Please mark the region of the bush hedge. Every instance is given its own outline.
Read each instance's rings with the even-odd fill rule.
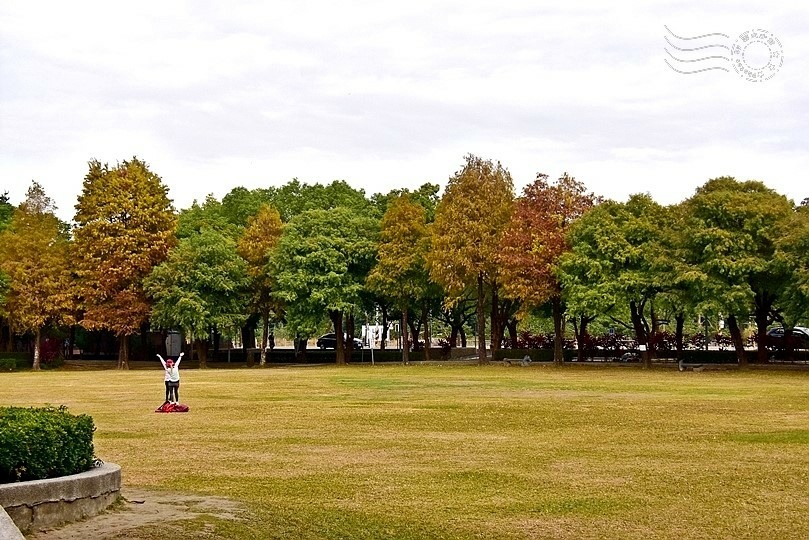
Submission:
[[[92,418],[87,415],[71,415],[65,406],[55,407],[33,408],[9,407],[0,408],[0,483],[7,483],[57,477],[80,473],[92,468],[94,461],[93,434],[95,428]]]

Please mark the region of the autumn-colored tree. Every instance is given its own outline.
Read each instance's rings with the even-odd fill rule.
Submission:
[[[3,192],[0,196],[0,231],[4,230],[10,222],[14,211],[14,207],[10,202],[8,192]],[[7,317],[0,311],[0,350],[10,350],[12,343],[11,331]],[[6,294],[9,284],[8,276],[0,268],[0,305],[4,304]]]
[[[524,310],[536,309],[547,302],[551,302],[554,325],[554,362],[562,363],[563,329],[563,308],[560,283],[557,274],[558,258],[570,249],[568,238],[570,225],[600,200],[595,195],[587,192],[584,184],[565,173],[552,185],[545,174],[538,174],[535,182],[525,187],[522,197],[517,200],[514,212],[504,234],[502,248],[498,255],[501,262],[502,282],[505,295],[522,301]]]
[[[476,313],[479,363],[486,363],[486,333],[485,298],[486,285],[494,292],[498,288],[499,265],[497,254],[501,246],[503,232],[510,218],[513,206],[513,183],[510,173],[500,164],[468,154],[464,167],[450,178],[443,197],[436,211],[436,218],[432,228],[431,247],[427,260],[431,279],[442,286],[457,300],[468,287],[476,291]]]
[[[380,238],[377,263],[367,278],[368,287],[374,292],[389,299],[394,306],[402,312],[402,328],[403,336],[402,359],[403,363],[408,363],[408,312],[413,309],[426,309],[429,300],[428,295],[431,288],[425,261],[429,239],[424,207],[412,202],[405,194],[390,203],[381,223]]]
[[[0,233],[0,269],[8,278],[5,303],[3,307],[13,330],[24,333],[29,332],[34,334],[33,370],[40,370],[41,333],[45,325],[62,323],[73,324],[72,312],[75,306],[68,253],[69,241],[63,225],[53,213],[55,208],[39,184],[34,181],[27,192],[27,198],[14,212],[9,226]]]
[[[144,281],[145,290],[154,301],[151,317],[152,324],[159,328],[180,330],[193,341],[200,367],[205,368],[207,361],[208,339],[213,331],[240,328],[246,318],[247,290],[249,283],[246,261],[237,253],[237,242],[215,229],[203,229],[199,232],[183,239],[169,254],[168,259],[154,268]]]
[[[111,167],[91,160],[76,207],[75,252],[74,257],[84,312],[81,324],[88,329],[110,329],[120,339],[118,368],[128,369],[129,351],[129,337],[140,332],[150,313],[150,305],[143,290],[143,280],[155,266],[164,260],[175,243],[176,218],[165,186],[158,175],[149,170],[147,164],[136,158]]]
[[[260,315],[262,322],[262,338],[260,356],[260,365],[265,366],[271,316],[280,314],[281,309],[279,301],[273,294],[276,287],[275,279],[270,271],[269,264],[272,250],[276,247],[282,233],[282,224],[279,212],[274,208],[268,205],[263,205],[255,216],[249,218],[244,232],[238,243],[238,252],[247,262],[247,269],[250,280],[251,302],[251,309]]]

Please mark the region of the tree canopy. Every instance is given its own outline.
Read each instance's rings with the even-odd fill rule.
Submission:
[[[336,207],[330,210],[308,210],[294,217],[286,226],[277,246],[271,257],[270,270],[277,280],[278,289],[276,295],[285,302],[288,326],[298,334],[307,338],[316,332],[325,314],[332,320],[337,338],[337,363],[346,363],[346,358],[343,343],[343,317],[352,314],[360,307],[366,277],[375,260],[378,223],[374,218],[346,207]]]
[[[40,366],[40,337],[44,326],[54,323],[72,323],[75,307],[74,291],[68,253],[69,243],[63,226],[54,213],[55,207],[40,185],[34,181],[27,192],[26,200],[13,212],[9,226],[0,233],[0,269],[8,279],[4,309],[12,328],[23,333],[30,332],[34,334],[33,370],[38,370]]]
[[[168,259],[154,268],[152,272],[145,280],[145,288],[154,304],[151,314],[152,324],[158,328],[181,330],[190,338],[195,340],[201,367],[205,367],[207,355],[207,339],[213,329],[228,329],[239,328],[247,317],[246,294],[249,283],[246,262],[237,252],[236,242],[219,231],[207,228],[182,240],[170,253]]]
[[[450,178],[443,197],[437,208],[431,241],[432,245],[427,259],[431,279],[445,288],[451,296],[459,299],[468,287],[477,291],[477,316],[478,356],[481,363],[486,362],[485,323],[485,285],[496,288],[500,269],[497,255],[500,249],[503,232],[510,218],[513,206],[513,181],[509,172],[500,164],[468,154],[464,167]]]
[[[175,243],[176,218],[166,188],[159,176],[152,172],[144,161],[134,158],[112,167],[91,160],[76,207],[74,255],[83,310],[82,325],[89,329],[109,329],[122,338],[138,333],[149,317],[150,305],[143,290],[143,281],[156,265],[164,260]],[[122,339],[119,354],[119,367],[128,368],[128,339]]]

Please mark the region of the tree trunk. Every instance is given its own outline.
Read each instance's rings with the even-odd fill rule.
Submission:
[[[418,340],[420,333],[420,328],[421,324],[420,321],[415,320],[415,317],[410,317],[410,314],[408,312],[408,322],[409,336],[412,341],[412,350],[415,351],[419,350]]]
[[[740,367],[747,367],[748,363],[744,347],[744,344],[739,326],[735,315],[730,315],[728,318],[728,325],[736,353],[738,362]]]
[[[37,328],[35,332],[33,359],[32,369],[35,371],[39,371],[41,367],[41,329]]]
[[[71,325],[69,331],[68,350],[65,358],[72,359],[74,358],[73,350],[74,352],[76,334],[75,325]]]
[[[515,350],[518,346],[518,331],[517,329],[518,325],[518,321],[516,317],[511,317],[506,325],[509,332],[510,342],[510,347]]]
[[[213,356],[216,360],[219,356],[219,352],[221,344],[221,335],[218,329],[215,325],[212,329],[213,345]]]
[[[387,338],[390,324],[387,307],[385,304],[379,304],[382,312],[382,334],[380,342],[380,350],[385,350],[387,343]]]
[[[577,359],[580,363],[585,360],[584,355],[586,347],[587,330],[590,320],[587,316],[582,315],[574,319],[574,331],[577,341]]]
[[[756,359],[758,363],[769,363],[769,355],[766,347],[767,331],[767,327],[769,323],[769,317],[775,297],[769,294],[765,291],[755,294],[755,316],[757,335],[757,352]]]
[[[261,341],[260,360],[259,364],[262,368],[266,363],[266,351],[269,339],[269,316],[265,314],[262,318],[262,336]]]
[[[561,297],[557,295],[551,299],[552,305],[552,311],[554,330],[554,363],[558,365],[562,364],[564,360],[563,349],[563,315]]]
[[[491,332],[491,345],[492,357],[494,357],[495,352],[500,349],[504,332],[500,310],[500,305],[497,283],[492,283],[491,300],[491,312],[490,316]]]
[[[675,343],[676,341],[676,356],[677,360],[682,359],[683,347],[684,323],[685,319],[685,315],[682,311],[675,316],[676,324]]]
[[[293,342],[295,350],[295,357],[296,361],[304,361],[306,358],[306,354],[308,339],[304,339],[300,334],[297,334]]]
[[[431,339],[429,319],[429,309],[426,301],[422,308],[422,317],[424,329],[424,361],[430,361],[431,359],[430,351],[431,345]]]
[[[487,364],[488,360],[486,356],[486,342],[485,303],[483,281],[483,274],[479,272],[477,287],[477,305],[476,309],[477,319],[477,326],[476,330],[478,359],[479,364]]]
[[[207,339],[200,339],[198,338],[194,340],[194,348],[197,354],[197,357],[200,369],[204,369],[207,368],[207,363],[208,343]]]
[[[129,344],[130,336],[124,335],[119,337],[119,348],[118,363],[117,368],[123,370],[129,370]]]
[[[11,332],[8,320],[4,317],[0,317],[0,347],[3,351],[8,352],[12,352],[13,348],[13,336]]]
[[[652,350],[652,345],[649,340],[649,336],[643,321],[642,307],[639,308],[636,302],[633,299],[630,303],[630,309],[631,319],[637,342],[641,345],[643,350],[641,355],[643,359],[644,368],[651,368]]]
[[[257,321],[256,320],[256,316],[251,316],[245,324],[241,329],[241,334],[242,346],[245,350],[247,349],[256,347],[256,336],[255,329]]]
[[[339,310],[329,310],[329,316],[333,324],[336,340],[336,363],[339,365],[345,365],[346,361],[343,326],[343,313]]]
[[[355,325],[355,321],[353,313],[349,313],[347,317],[346,325],[346,329],[347,339],[344,343],[345,348],[346,352],[346,357],[347,361],[351,360],[354,347]]]
[[[402,313],[401,323],[402,333],[402,364],[409,364],[409,353],[408,316],[407,318],[408,310],[403,308]]]

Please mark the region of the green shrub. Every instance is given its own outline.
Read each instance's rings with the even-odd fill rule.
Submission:
[[[0,358],[0,371],[15,371],[17,367],[17,362],[15,358]]]
[[[0,483],[6,483],[64,476],[83,472],[90,469],[94,462],[93,435],[95,428],[92,418],[87,415],[71,415],[65,406],[60,407],[28,408],[12,407],[0,408]]]

